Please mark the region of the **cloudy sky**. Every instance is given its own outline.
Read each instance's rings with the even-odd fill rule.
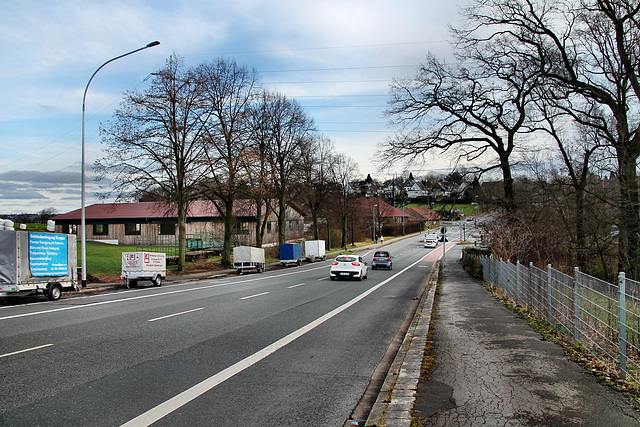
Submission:
[[[92,163],[102,155],[98,125],[109,121],[126,91],[143,90],[148,86],[150,74],[162,68],[170,54],[178,54],[191,66],[223,56],[258,71],[265,86],[297,100],[314,120],[319,131],[334,141],[337,151],[346,153],[357,161],[362,175],[369,174],[382,181],[395,171],[379,172],[371,158],[376,146],[390,131],[382,114],[386,106],[390,81],[394,77],[412,77],[428,51],[445,56],[449,53],[447,24],[456,21],[460,1],[404,0],[237,0],[233,1],[205,0],[170,1],[166,0],[26,0],[18,1],[0,0],[2,11],[0,18],[0,97],[0,213],[34,213],[51,206],[61,213],[80,208],[82,96],[91,74],[105,61],[156,40],[162,44],[110,63],[96,75],[88,91],[86,105],[86,123],[87,205],[97,202],[93,194],[101,190],[93,180]],[[442,165],[425,165],[423,169],[439,169]]]

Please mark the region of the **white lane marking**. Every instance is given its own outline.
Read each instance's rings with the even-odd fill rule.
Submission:
[[[178,313],[176,313],[156,318],[148,320],[148,322],[153,322],[173,317],[191,313],[197,311],[203,310],[205,308],[203,307],[199,308],[198,308]]]
[[[53,346],[53,344],[45,344],[47,345],[43,345],[27,349],[17,351],[0,355],[0,358],[8,357],[11,356],[27,352],[29,352],[37,350],[48,347]]]
[[[135,300],[153,298],[169,295],[196,291],[238,284],[251,282],[263,279],[264,275],[258,275],[259,277],[231,282],[215,284],[186,289],[182,289],[146,295],[137,296],[129,298],[123,298],[107,301],[97,302],[74,306],[70,306],[59,308],[35,312],[25,313],[0,317],[0,321],[46,314],[64,311],[82,309],[97,306],[118,303],[124,303]],[[313,270],[327,268],[325,266],[301,270],[301,268],[294,272],[267,276],[270,278],[275,278],[293,274],[299,274]]]
[[[261,296],[271,293],[269,292],[264,292],[260,293],[243,297],[242,297],[238,299],[244,300]]]
[[[133,427],[148,426],[154,423],[227,380],[279,350],[352,306],[414,266],[422,262],[420,259],[392,276],[369,289],[351,300],[264,348],[195,385],[122,425],[122,427]]]
[[[291,285],[293,286],[288,286],[287,289],[290,289],[302,286],[303,286],[307,283],[299,283],[301,284]]]

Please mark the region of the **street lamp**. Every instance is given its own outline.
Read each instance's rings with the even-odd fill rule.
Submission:
[[[87,92],[90,84],[96,74],[106,65],[116,60],[145,49],[159,45],[160,41],[153,41],[145,46],[121,55],[111,59],[102,64],[91,76],[84,90],[82,108],[82,135],[81,184],[81,247],[82,269],[82,287],[86,287],[86,236],[85,195],[85,104]]]
[[[373,224],[372,231],[373,239],[374,243],[378,243],[376,241],[376,226],[375,211],[375,207],[379,206],[376,204],[372,206],[372,210]]]

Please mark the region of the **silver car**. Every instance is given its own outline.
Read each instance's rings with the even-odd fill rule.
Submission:
[[[337,278],[354,278],[361,280],[368,277],[368,269],[367,264],[361,256],[357,255],[339,255],[331,265],[330,275],[330,279],[334,280]]]
[[[376,251],[373,256],[372,267],[373,270],[380,268],[391,270],[392,268],[392,257],[388,251]]]

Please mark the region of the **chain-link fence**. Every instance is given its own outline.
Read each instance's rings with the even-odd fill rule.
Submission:
[[[618,368],[622,379],[628,378],[640,384],[640,282],[625,278],[625,273],[620,273],[617,284],[612,284],[581,272],[576,267],[572,276],[554,269],[548,264],[546,271],[531,264],[525,265],[481,256],[483,279],[490,284],[498,288],[511,299],[538,318],[545,320],[555,329],[583,347],[598,359]],[[465,257],[476,256],[465,253]]]

